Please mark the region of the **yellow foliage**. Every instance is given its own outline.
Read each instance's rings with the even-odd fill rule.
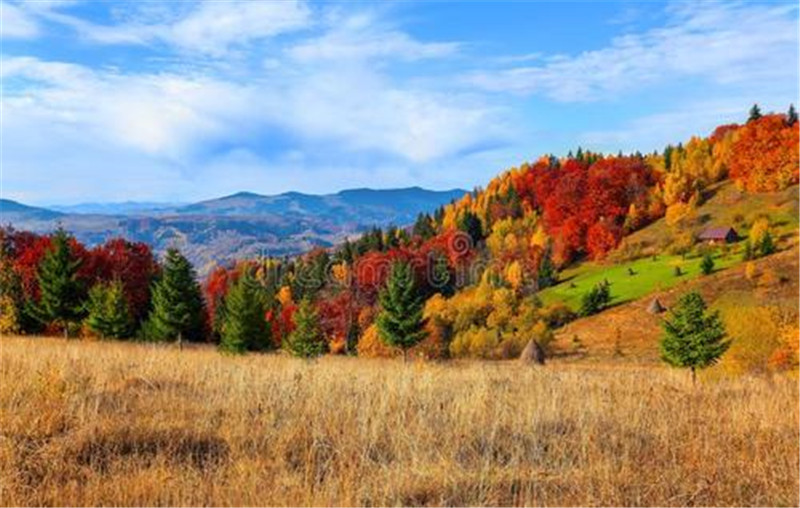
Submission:
[[[348,285],[350,281],[351,275],[351,271],[348,265],[344,262],[332,265],[331,272],[333,277],[335,281],[341,285]]]
[[[746,263],[744,271],[745,276],[748,280],[752,281],[754,280],[756,275],[757,275],[757,270],[755,265],[752,261],[747,263]]]
[[[0,334],[13,334],[19,332],[19,319],[17,307],[12,297],[8,295],[0,295]]]
[[[693,209],[689,204],[682,202],[675,202],[667,207],[665,219],[667,224],[670,226],[674,226],[683,220],[690,218],[693,213]]]
[[[397,350],[389,347],[381,340],[377,325],[373,324],[368,327],[360,338],[357,345],[358,356],[373,358],[384,357],[382,358],[392,357],[397,355]]]
[[[732,341],[731,347],[721,360],[721,365],[724,371],[730,374],[739,374],[759,372],[765,372],[768,367],[769,360],[776,350],[781,346],[784,330],[781,316],[777,309],[765,306],[751,307],[738,306],[724,310],[723,317],[729,337]]]
[[[751,227],[748,238],[752,245],[759,245],[763,238],[769,230],[769,220],[765,216],[760,218],[756,219]]]
[[[510,263],[506,269],[506,279],[514,290],[519,290],[522,286],[524,281],[523,270],[521,265],[518,261],[514,261]]]
[[[287,286],[282,286],[278,292],[277,297],[278,301],[280,302],[281,306],[285,307],[293,303],[291,287]]]

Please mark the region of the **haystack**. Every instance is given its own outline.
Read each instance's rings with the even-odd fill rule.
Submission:
[[[530,340],[520,355],[519,359],[520,363],[528,365],[532,364],[543,365],[545,364],[545,352],[541,345],[536,340]]]
[[[654,314],[658,314],[663,313],[666,309],[656,297],[651,302],[647,308],[647,312]]]

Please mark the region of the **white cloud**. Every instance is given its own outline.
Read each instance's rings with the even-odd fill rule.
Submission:
[[[39,15],[51,21],[63,24],[76,30],[84,39],[103,44],[149,44],[160,42],[179,50],[213,56],[223,56],[233,48],[245,46],[250,43],[305,28],[311,23],[311,9],[301,0],[261,1],[218,1],[208,0],[195,3],[173,3],[175,10],[159,11],[149,16],[135,16],[120,23],[109,25],[96,24],[53,8],[38,10]]]
[[[304,41],[289,49],[288,54],[296,60],[303,62],[361,60],[376,58],[389,58],[409,61],[450,56],[458,51],[460,45],[452,42],[424,43],[414,39],[405,33],[388,27],[382,27],[369,13],[361,13],[345,18],[336,17],[330,29],[322,36]]]
[[[538,94],[563,102],[590,101],[617,97],[622,93],[666,80],[697,77],[721,84],[740,85],[759,85],[770,81],[797,82],[797,6],[788,4],[745,4],[703,2],[674,4],[669,8],[670,20],[665,26],[640,33],[616,37],[608,47],[573,55],[552,55],[539,65],[513,67],[498,71],[475,72],[465,77],[465,81],[487,90],[526,94]]]
[[[39,26],[34,19],[23,10],[12,4],[4,1],[0,1],[0,38],[32,38],[37,36],[40,32]]]

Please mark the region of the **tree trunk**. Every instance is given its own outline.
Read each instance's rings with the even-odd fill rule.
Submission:
[[[180,330],[178,333],[178,342],[179,350],[182,350],[182,333]]]
[[[691,373],[693,386],[696,386],[696,369],[693,365],[691,368]]]
[[[69,338],[69,333],[68,324],[65,320],[63,327],[64,340]]]
[[[406,348],[402,348],[403,356],[403,363],[406,364],[407,362],[407,360],[408,352]]]

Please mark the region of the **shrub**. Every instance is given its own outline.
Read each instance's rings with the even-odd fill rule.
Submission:
[[[587,293],[583,296],[579,313],[580,316],[584,317],[592,315],[600,312],[609,304],[611,299],[610,290],[610,284],[606,282],[601,282],[596,285]]]

